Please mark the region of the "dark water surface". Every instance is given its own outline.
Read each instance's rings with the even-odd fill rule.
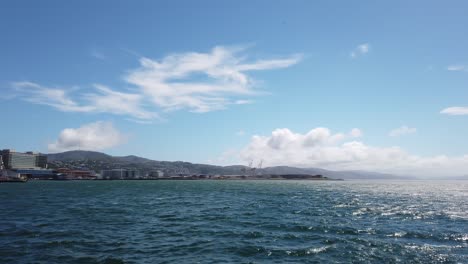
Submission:
[[[37,182],[0,184],[0,263],[382,263],[468,263],[468,181],[403,181],[399,182],[381,181],[318,182],[302,181],[104,181],[52,182]]]

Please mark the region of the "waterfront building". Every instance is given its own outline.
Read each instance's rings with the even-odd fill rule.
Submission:
[[[4,165],[5,169],[39,169],[47,167],[47,156],[39,153],[31,152],[22,153],[9,149],[5,149],[0,152]]]
[[[47,180],[51,180],[56,179],[56,173],[54,170],[42,169],[16,169],[9,172],[15,173],[28,178],[29,179]]]
[[[155,170],[157,171],[152,171],[148,173],[148,177],[151,178],[160,178],[164,177],[165,174],[164,173],[162,170]]]
[[[42,154],[37,154],[36,157],[36,167],[43,168],[47,168],[47,156]]]
[[[56,170],[57,174],[57,179],[68,180],[90,180],[97,179],[97,177],[94,172],[95,171],[85,170],[74,170],[66,168],[60,168]]]
[[[103,170],[101,171],[101,175],[102,179],[135,179],[139,178],[139,172],[135,170],[119,169],[114,169],[110,170]]]

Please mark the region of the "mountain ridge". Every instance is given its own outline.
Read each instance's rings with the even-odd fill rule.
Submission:
[[[101,152],[80,150],[74,150],[60,153],[47,154],[51,168],[65,167],[80,168],[86,167],[93,170],[98,171],[105,169],[122,168],[135,169],[145,173],[158,170],[170,173],[212,174],[231,175],[242,174],[244,170],[249,168],[243,165],[235,165],[223,166],[193,163],[181,161],[158,161],[145,158],[134,155],[120,156],[112,156]],[[343,179],[417,179],[413,177],[408,177],[389,174],[384,173],[355,170],[351,171],[336,171],[318,168],[300,168],[288,166],[273,166],[260,169],[257,169],[257,173],[268,174],[311,174],[315,175],[319,174],[330,178]]]

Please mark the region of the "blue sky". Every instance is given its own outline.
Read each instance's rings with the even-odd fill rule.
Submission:
[[[266,165],[286,165],[335,169],[364,169],[408,174],[435,173],[468,174],[468,36],[466,32],[468,3],[464,1],[240,1],[77,1],[2,1],[0,5],[0,101],[3,111],[0,147],[51,152],[80,148],[97,150],[116,155],[133,154],[159,160],[175,160],[219,164],[243,163],[264,159]]]

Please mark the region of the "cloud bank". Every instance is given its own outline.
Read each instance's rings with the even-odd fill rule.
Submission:
[[[399,147],[376,147],[367,145],[363,142],[354,140],[349,134],[333,133],[327,128],[315,128],[304,134],[296,133],[286,128],[274,130],[269,136],[253,136],[248,144],[240,153],[241,159],[246,161],[263,159],[266,166],[277,166],[281,165],[303,167],[316,167],[334,170],[363,170],[392,173],[402,175],[427,176],[444,176],[463,175],[468,172],[468,155],[453,157],[443,155],[428,157],[424,157],[410,154]]]
[[[108,122],[98,121],[90,124],[86,124],[78,128],[67,128],[61,131],[56,141],[48,145],[48,150],[51,152],[60,152],[79,149],[84,150],[93,150],[95,151],[107,149],[121,144],[126,141],[126,137],[114,127],[112,123]]]
[[[192,112],[203,113],[227,108],[230,105],[238,105],[249,104],[253,102],[250,97],[261,94],[257,91],[257,83],[249,74],[254,71],[263,71],[290,67],[301,60],[302,55],[292,55],[280,58],[257,60],[251,61],[247,59],[246,48],[217,46],[207,53],[188,52],[169,55],[157,60],[144,57],[140,58],[140,67],[130,70],[123,78],[130,90],[115,89],[101,84],[94,84],[92,93],[82,93],[61,87],[49,87],[32,82],[16,82],[12,85],[20,98],[31,103],[47,105],[61,111],[70,112],[109,113],[117,115],[121,115],[144,122],[159,118],[158,113],[185,109]]]

